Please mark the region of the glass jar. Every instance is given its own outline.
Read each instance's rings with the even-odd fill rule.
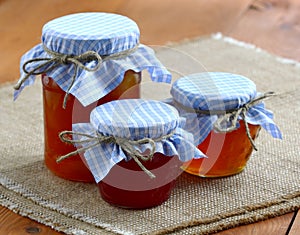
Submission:
[[[160,153],[155,153],[152,160],[143,162],[143,165],[149,170],[154,173],[155,177],[154,179],[150,179],[148,175],[144,173],[134,160],[132,159],[128,161],[123,160],[113,167],[105,178],[97,184],[98,185],[101,197],[107,202],[113,205],[120,207],[134,209],[141,209],[148,208],[159,205],[168,200],[175,185],[176,179],[182,172],[180,168],[182,164],[179,160],[177,156],[173,156],[169,157]]]
[[[190,161],[183,164],[183,169],[187,172],[191,174],[206,177],[217,177],[233,175],[241,172],[245,167],[253,151],[253,147],[250,142],[246,133],[246,130],[244,122],[240,122],[240,127],[230,132],[222,133],[218,133],[212,130],[202,143],[197,146],[208,158],[197,159],[193,159]],[[252,139],[255,140],[258,135],[261,128],[259,125],[254,125],[248,124],[250,133]]]
[[[125,208],[133,208],[138,209],[147,208],[159,205],[168,199],[174,186],[175,181],[182,171],[180,168],[183,162],[190,160],[194,157],[198,158],[202,157],[200,151],[194,146],[192,134],[182,130],[185,120],[179,117],[178,111],[173,107],[164,103],[157,101],[137,99],[124,99],[109,102],[95,108],[91,113],[90,123],[81,123],[73,124],[73,128],[72,132],[62,132],[61,137],[62,141],[71,142],[67,135],[72,135],[78,151],[84,150],[83,156],[98,185],[101,197],[107,202],[114,205]],[[61,162],[66,157],[71,157],[72,153],[62,157]]]
[[[97,106],[113,100],[126,98],[140,98],[139,85],[141,81],[141,74],[143,70],[148,70],[152,81],[171,83],[171,75],[164,67],[156,57],[152,49],[139,43],[140,32],[135,22],[124,16],[109,13],[87,12],[63,16],[50,21],[44,25],[42,35],[42,43],[36,46],[22,56],[21,63],[21,77],[15,88],[15,100],[24,87],[34,83],[36,75],[42,74],[44,114],[45,150],[45,162],[47,167],[58,176],[70,180],[87,182],[94,181],[92,176],[78,155],[59,164],[55,162],[58,157],[73,150],[73,146],[61,143],[58,136],[59,132],[71,129],[72,123],[85,122],[89,120],[90,111]]]
[[[188,173],[204,177],[222,177],[236,174],[240,172],[245,168],[253,149],[256,149],[255,141],[262,126],[267,131],[275,138],[281,138],[281,134],[277,126],[273,121],[273,116],[272,112],[266,109],[262,100],[274,94],[268,93],[263,94],[257,93],[255,84],[249,79],[243,76],[229,73],[217,72],[208,72],[204,73],[192,74],[179,79],[172,85],[171,92],[173,99],[171,103],[178,108],[181,116],[187,118],[187,124],[185,129],[193,134],[195,138],[195,145],[208,157],[200,159],[193,159],[189,162],[185,162],[182,167]]]
[[[72,123],[85,122],[89,121],[90,112],[97,106],[113,100],[128,98],[140,98],[140,88],[139,84],[141,80],[141,73],[137,73],[131,70],[130,70],[125,73],[124,78],[120,85],[108,94],[97,101],[85,107],[72,95],[68,96],[67,104],[66,108],[61,107],[66,93],[57,85],[53,79],[48,77],[45,75],[42,76],[43,92],[44,127],[44,157],[46,166],[56,175],[63,178],[74,181],[93,182],[94,178],[78,154],[60,163],[56,162],[57,158],[75,150],[73,145],[62,144],[58,134],[62,131],[72,129]]]

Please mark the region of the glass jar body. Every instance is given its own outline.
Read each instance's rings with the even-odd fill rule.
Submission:
[[[247,136],[245,124],[242,120],[240,123],[240,128],[237,129],[231,132],[223,133],[218,133],[211,131],[207,138],[200,144],[199,143],[198,148],[209,158],[196,159],[192,159],[191,161],[184,163],[182,168],[187,172],[191,174],[196,175],[203,177],[222,177],[236,174],[241,172],[245,167],[253,150],[253,148]],[[253,140],[257,137],[261,127],[258,125],[254,125],[248,124],[251,137]]]
[[[124,208],[135,209],[143,209],[157,206],[169,199],[171,192],[175,185],[176,179],[183,171],[180,169],[181,163],[177,157],[169,157],[159,153],[155,153],[153,159],[148,161],[142,161],[142,164],[155,175],[155,178],[151,178],[143,171],[141,169],[133,159],[126,161],[124,160],[120,162],[111,169],[109,173],[103,180],[98,183],[98,187],[102,198],[107,202],[113,205]]]
[[[95,107],[110,101],[119,99],[140,98],[140,90],[141,72],[135,72],[130,70],[125,73],[122,83],[107,95],[95,102],[85,107],[81,105],[81,104],[73,95],[69,94],[65,109],[62,107],[65,93],[55,82],[54,80],[42,74],[43,96],[44,126],[44,157],[47,168],[56,175],[60,177],[68,180],[86,182],[94,182],[94,178],[79,155],[73,156],[59,163],[56,162],[58,157],[76,150],[76,148],[72,145],[61,142],[58,135],[61,131],[72,130],[72,123],[86,123],[90,121],[90,113]]]

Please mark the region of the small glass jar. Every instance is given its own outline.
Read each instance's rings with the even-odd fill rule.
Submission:
[[[72,134],[79,152],[84,149],[83,156],[98,185],[101,197],[110,204],[125,208],[133,208],[138,209],[147,208],[159,205],[169,198],[177,177],[180,175],[182,162],[188,161],[193,157],[198,158],[202,157],[200,151],[194,146],[192,134],[185,131],[181,128],[185,123],[184,119],[180,118],[177,110],[173,107],[164,103],[157,101],[137,99],[111,101],[95,108],[91,114],[90,123],[83,123],[73,124],[73,129],[71,133],[65,132],[61,133],[62,141],[69,142],[68,134]],[[66,157],[62,156],[62,161]]]
[[[153,81],[170,83],[171,75],[164,67],[156,57],[153,50],[146,46],[139,43],[140,32],[135,22],[124,16],[108,13],[99,13],[88,12],[68,15],[54,19],[43,26],[42,43],[34,47],[21,58],[21,77],[15,88],[15,99],[24,87],[33,83],[36,75],[41,74],[43,87],[44,121],[45,149],[45,164],[55,175],[69,180],[91,182],[93,178],[79,155],[58,164],[55,160],[60,156],[74,150],[74,146],[61,143],[58,134],[62,131],[71,129],[72,123],[83,122],[88,122],[91,110],[97,106],[113,100],[127,98],[140,98],[140,92],[141,72],[147,69]]]
[[[128,161],[123,160],[113,167],[105,178],[98,183],[100,194],[103,200],[113,205],[124,208],[137,209],[143,209],[153,207],[159,205],[168,200],[175,185],[177,177],[182,173],[181,167],[182,163],[177,156],[172,156],[170,157],[160,153],[155,153],[152,160],[146,161],[142,163],[146,168],[154,173],[155,177],[154,179],[150,179],[148,175],[144,173],[134,160],[132,159]]]
[[[236,174],[243,171],[254,148],[256,148],[254,142],[262,126],[265,129],[275,138],[281,138],[281,134],[278,128],[273,121],[273,114],[264,107],[263,99],[273,95],[273,93],[259,94],[256,90],[256,85],[249,79],[243,76],[229,73],[217,72],[202,73],[194,74],[179,79],[172,85],[171,92],[173,99],[171,102],[177,107],[181,115],[187,119],[187,124],[185,129],[193,134],[195,138],[195,144],[208,158],[194,159],[183,164],[182,168],[188,173],[204,177],[222,177]]]

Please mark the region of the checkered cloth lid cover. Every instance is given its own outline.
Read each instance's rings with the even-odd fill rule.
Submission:
[[[208,72],[202,73],[193,74],[180,78],[173,83],[171,90],[172,99],[165,102],[177,107],[181,116],[186,118],[186,122],[185,129],[194,135],[195,144],[197,145],[203,142],[207,136],[214,128],[214,124],[220,115],[210,115],[196,114],[196,112],[187,112],[186,110],[176,106],[176,102],[186,107],[198,110],[207,110],[211,111],[216,110],[229,110],[239,108],[255,98],[259,95],[256,90],[256,86],[253,81],[243,76],[224,72]],[[264,102],[259,102],[247,110],[245,119],[249,124],[260,125],[275,138],[282,138],[281,132],[273,120],[273,113],[265,108]],[[243,119],[239,115],[239,120]],[[239,124],[237,122],[237,129]]]
[[[179,116],[178,111],[173,107],[167,104],[157,101],[138,99],[123,99],[109,102],[97,107],[91,112],[90,119],[90,123],[81,123],[73,124],[73,133],[83,133],[95,136],[99,133],[105,136],[111,136],[129,139],[130,140],[139,140],[145,138],[157,139],[166,135],[171,135],[166,138],[155,141],[155,152],[161,153],[167,157],[178,156],[179,160],[183,162],[196,158],[200,158],[205,157],[203,153],[194,146],[194,142],[192,134],[185,131],[182,128],[185,123],[185,119]],[[88,166],[97,182],[101,181],[109,172],[113,166],[124,159],[127,160],[131,159],[119,145],[115,143],[100,142],[100,143],[84,152],[84,157]],[[135,150],[144,153],[147,149],[151,149],[151,145],[147,142],[142,144],[134,145]],[[73,135],[73,139],[84,140],[87,137]],[[88,147],[89,143],[82,142],[80,145],[83,147]]]
[[[37,58],[50,58],[49,54],[45,52],[43,45],[55,52],[68,55],[79,55],[88,51],[95,51],[101,56],[110,55],[137,47],[137,50],[122,58],[104,60],[100,68],[94,72],[87,71],[80,68],[70,92],[85,106],[86,106],[96,101],[110,92],[122,82],[124,74],[127,70],[133,70],[137,72],[147,69],[153,81],[171,83],[171,75],[160,62],[156,57],[152,49],[139,43],[140,32],[136,23],[130,19],[124,16],[110,13],[99,13],[89,12],[87,13],[78,13],[64,16],[50,21],[44,25],[42,33],[42,43],[37,45],[22,56],[20,64],[21,80],[26,74],[23,70],[23,66],[26,61]],[[74,72],[74,66],[71,64],[65,64],[47,72],[48,76],[53,78],[58,85],[65,91],[69,88]],[[15,91],[14,98],[16,99],[24,87],[33,84],[35,80],[35,75],[31,75],[22,85],[20,89]],[[38,62],[27,64],[26,69],[28,71],[33,70],[43,62]],[[91,68],[95,67],[95,61],[91,61],[84,64],[86,67]],[[48,69],[44,65],[43,70]]]

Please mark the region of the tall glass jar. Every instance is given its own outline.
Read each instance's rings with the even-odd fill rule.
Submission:
[[[46,166],[56,175],[69,180],[78,181],[93,182],[94,178],[78,154],[70,158],[59,164],[56,161],[59,156],[64,155],[75,150],[74,145],[62,144],[59,138],[58,133],[72,128],[72,123],[83,122],[89,122],[90,111],[97,106],[113,100],[128,98],[140,98],[140,88],[139,84],[141,80],[141,74],[130,70],[125,73],[124,78],[120,85],[108,94],[97,101],[85,107],[72,95],[68,96],[67,104],[66,108],[61,107],[66,93],[57,85],[53,79],[48,77],[45,75],[42,76],[43,92],[44,125],[44,139],[45,143],[44,156]]]
[[[253,81],[243,76],[229,73],[219,72],[208,72],[206,73],[192,74],[179,79],[172,85],[171,92],[173,99],[171,102],[178,108],[181,116],[187,118],[187,124],[185,129],[193,134],[195,138],[195,145],[208,157],[201,159],[194,159],[183,164],[183,168],[186,172],[203,177],[221,177],[236,174],[242,171],[245,167],[253,150],[256,149],[255,140],[261,128],[262,127],[275,138],[281,138],[281,133],[273,120],[273,116],[272,112],[266,109],[262,100],[274,94],[270,93],[261,94],[256,91],[256,86]]]
[[[45,151],[45,164],[55,174],[63,178],[76,181],[91,182],[93,178],[79,155],[58,164],[55,159],[75,149],[72,145],[68,145],[60,141],[58,135],[61,131],[71,129],[72,123],[89,121],[90,110],[99,105],[113,100],[127,98],[139,98],[139,85],[141,81],[141,74],[143,70],[148,70],[153,81],[160,82],[171,82],[171,75],[164,67],[156,57],[153,50],[146,46],[139,43],[140,32],[135,22],[124,16],[108,13],[98,13],[89,12],[85,13],[79,13],[63,16],[50,21],[44,25],[42,33],[42,42],[23,55],[21,62],[21,77],[15,88],[15,97],[16,99],[24,87],[33,83],[36,75],[42,74],[44,114]]]
[[[99,188],[101,197],[107,202],[120,207],[140,209],[156,206],[167,200],[170,196],[176,179],[182,171],[180,167],[182,163],[193,158],[202,158],[201,152],[194,146],[192,134],[182,130],[185,120],[179,117],[178,111],[174,107],[158,101],[137,99],[125,99],[109,102],[97,107],[92,111],[91,116],[90,123],[80,123],[74,124],[72,132],[61,132],[62,141],[75,143],[80,153],[83,149],[83,156],[86,160],[88,166],[94,176]],[[72,158],[72,153],[62,157],[61,161],[68,157]],[[70,141],[68,135],[72,135],[75,142]]]

